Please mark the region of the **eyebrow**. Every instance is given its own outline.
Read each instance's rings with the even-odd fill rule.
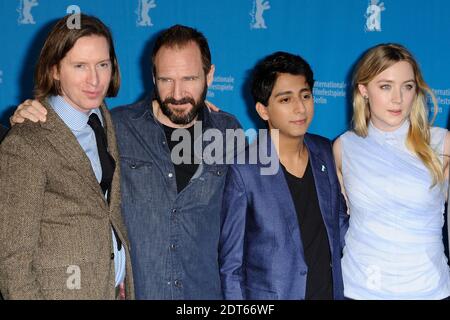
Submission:
[[[192,78],[198,79],[201,78],[201,75],[185,75],[187,76],[182,76],[181,79]],[[161,76],[156,76],[155,79],[173,79],[173,77],[171,76],[159,75]]]
[[[293,94],[293,92],[289,90],[290,91],[285,91],[277,93],[274,97],[276,98],[277,97],[285,95]],[[311,91],[309,88],[305,87],[300,90],[300,93],[308,92],[312,92]]]
[[[198,75],[187,75],[189,76],[185,76],[181,77],[184,79],[189,78],[193,78],[198,79],[201,77]]]
[[[395,81],[390,80],[382,79],[376,82],[379,83],[384,82],[387,83],[392,83]],[[403,83],[412,82],[416,83],[414,82],[416,82],[415,79],[408,79],[410,80],[403,81]]]
[[[87,61],[79,60],[74,60],[69,63],[74,64],[83,64],[88,63]],[[113,61],[109,58],[108,59],[104,59],[97,62],[95,63],[111,62]]]

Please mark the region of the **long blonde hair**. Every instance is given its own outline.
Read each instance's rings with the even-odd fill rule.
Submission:
[[[353,128],[356,134],[362,137],[366,137],[368,133],[368,127],[370,119],[369,101],[363,97],[358,87],[360,85],[366,85],[371,81],[379,74],[396,63],[402,61],[408,62],[411,66],[414,72],[416,87],[416,96],[414,100],[409,118],[410,122],[406,145],[413,153],[417,155],[430,172],[433,179],[433,186],[444,181],[443,166],[438,156],[433,150],[430,145],[430,126],[436,116],[438,111],[438,107],[436,99],[433,93],[424,80],[417,62],[410,52],[404,47],[398,44],[380,44],[368,50],[359,61],[354,71],[352,84],[353,88]],[[433,107],[433,116],[430,122],[428,118],[427,95],[432,99]]]

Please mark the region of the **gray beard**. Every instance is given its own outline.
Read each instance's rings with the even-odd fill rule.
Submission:
[[[202,108],[205,104],[205,100],[207,92],[207,85],[205,84],[201,97],[197,103],[191,98],[185,97],[179,100],[178,101],[170,97],[166,98],[163,102],[161,99],[157,88],[155,85],[155,97],[160,106],[162,113],[173,123],[179,125],[185,125],[191,123],[198,115]],[[187,103],[191,104],[192,108],[188,113],[181,114],[173,111],[169,106],[169,104],[175,105],[180,104],[185,104]]]

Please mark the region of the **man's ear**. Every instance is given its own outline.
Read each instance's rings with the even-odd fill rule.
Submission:
[[[258,114],[263,120],[268,121],[269,119],[268,111],[266,106],[259,102],[257,102],[255,106],[256,110]]]
[[[60,80],[58,67],[57,65],[53,65],[52,70],[52,75],[54,80],[58,80],[58,81]]]
[[[212,84],[214,79],[215,66],[216,65],[212,64],[208,73],[206,77],[208,87]]]

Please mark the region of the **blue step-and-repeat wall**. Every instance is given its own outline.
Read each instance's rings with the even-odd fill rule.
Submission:
[[[123,80],[118,97],[107,101],[110,108],[138,101],[152,90],[152,82],[150,61],[151,46],[157,32],[174,24],[185,24],[196,28],[203,32],[209,40],[216,71],[214,82],[208,92],[208,99],[223,109],[236,115],[246,129],[255,128],[260,125],[253,109],[253,104],[248,91],[248,73],[257,61],[271,52],[281,50],[299,54],[309,61],[315,72],[316,86],[314,91],[316,112],[310,131],[333,139],[349,127],[351,116],[349,93],[351,70],[357,60],[366,49],[381,42],[399,42],[409,48],[419,60],[426,80],[435,92],[439,103],[439,112],[436,125],[444,127],[448,125],[450,97],[450,1],[442,0],[198,0],[0,0],[0,114],[2,123],[7,124],[8,118],[16,105],[23,100],[32,96],[34,65],[48,31],[57,19],[76,10],[98,16],[110,27],[113,32]]]

